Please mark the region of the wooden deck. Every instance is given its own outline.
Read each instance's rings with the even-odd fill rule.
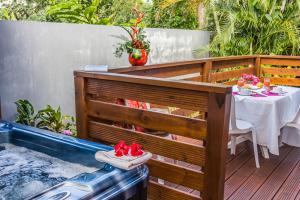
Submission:
[[[225,199],[236,200],[245,200],[249,199],[262,200],[274,199],[279,200],[279,199],[290,200],[300,200],[300,148],[298,148],[287,146],[283,146],[280,150],[280,155],[278,156],[271,155],[269,159],[264,159],[260,157],[261,169],[256,169],[252,150],[249,143],[238,147],[238,151],[236,156],[232,156],[228,155],[225,188]]]
[[[286,145],[280,148],[280,156],[270,155],[270,159],[264,159],[260,154],[260,159],[261,169],[256,168],[253,154],[252,145],[250,142],[246,142],[237,146],[236,156],[231,156],[229,150],[227,155],[226,176],[224,199],[229,200],[300,200],[300,148],[292,147]],[[166,184],[179,190],[199,196],[199,192],[191,189],[167,182]],[[198,168],[188,166],[195,169]]]

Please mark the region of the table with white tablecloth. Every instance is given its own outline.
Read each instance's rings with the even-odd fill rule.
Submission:
[[[282,95],[278,96],[272,96],[262,97],[234,95],[235,101],[236,115],[237,119],[243,120],[248,122],[252,124],[255,128],[257,132],[257,141],[259,145],[268,149],[271,154],[279,155],[279,143],[278,139],[281,133],[281,129],[288,123],[293,121],[300,109],[300,89],[295,87],[285,87],[281,86],[286,93]],[[236,85],[233,89],[233,92],[237,90]],[[287,131],[283,134],[289,134],[289,131]],[[287,143],[290,141],[283,141]],[[262,92],[259,89],[258,92]]]

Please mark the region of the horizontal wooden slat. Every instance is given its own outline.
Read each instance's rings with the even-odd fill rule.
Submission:
[[[149,65],[141,66],[135,66],[125,67],[121,68],[109,69],[109,72],[113,73],[117,73],[130,74],[135,71],[143,71],[148,70],[150,71],[155,69],[168,68],[173,68],[185,66],[199,66],[204,64],[205,62],[205,60],[201,60],[203,59],[199,60],[181,61],[173,62],[158,64]]]
[[[159,104],[167,106],[171,106],[183,108],[192,110],[196,110],[207,111],[208,99],[208,93],[196,91],[180,89],[170,88],[166,88],[157,86],[131,83],[114,81],[93,79],[87,79],[87,93],[104,96],[126,99],[142,101],[149,103]]]
[[[270,78],[271,84],[281,85],[294,86],[300,86],[300,79],[298,78]]]
[[[284,66],[300,66],[300,59],[296,59],[280,58],[261,58],[261,64],[277,65]]]
[[[220,72],[212,73],[211,76],[211,82],[215,82],[227,80],[229,79],[241,77],[241,75],[245,73],[248,74],[253,74],[254,72],[254,67],[248,67],[250,68],[246,68],[237,70],[233,70],[224,72]]]
[[[175,199],[182,200],[201,200],[201,197],[196,196],[196,195],[181,191],[177,190],[179,189],[172,188],[168,186],[159,184],[152,181],[150,181],[149,184],[148,198],[149,198],[152,200],[177,200]]]
[[[281,75],[285,75],[300,76],[300,68],[285,68],[273,67],[271,68],[262,68],[262,73],[264,74]]]
[[[93,79],[112,81],[124,83],[142,84],[150,86],[158,86],[165,89],[173,88],[176,89],[184,89],[192,91],[206,92],[223,93],[231,93],[231,88],[227,86],[208,83],[191,83],[190,81],[176,80],[165,79],[152,77],[147,77],[130,75],[124,74],[104,73],[100,73],[81,71],[75,71],[74,74],[75,76],[88,78]]]
[[[200,72],[202,68],[202,64],[187,64],[185,65],[177,66],[173,66],[161,68],[157,68],[140,70],[133,71],[126,73],[132,75],[147,76],[163,78],[165,78],[189,74]]]
[[[228,61],[246,59],[254,59],[258,57],[257,55],[245,55],[243,56],[234,56],[218,57],[204,58],[195,60],[183,61],[179,61],[166,63],[149,65],[143,66],[133,66],[120,68],[114,69],[110,69],[109,72],[116,73],[132,74],[131,73],[131,72],[136,71],[141,71],[148,70],[150,71],[154,69],[161,68],[165,68],[182,66],[191,65],[202,65],[206,62],[209,62],[214,61],[212,62],[219,61]]]
[[[280,59],[289,59],[296,60],[300,60],[300,56],[296,56],[284,55],[256,55],[257,57],[264,58],[271,58],[275,59],[273,58]]]
[[[227,60],[217,61],[212,61],[212,69],[217,69],[233,67],[240,66],[250,65],[254,65],[255,63],[255,59],[253,58],[240,58],[242,59],[229,60],[231,59]]]
[[[108,142],[108,143],[115,144],[122,140],[126,141],[128,143],[137,142],[143,145],[144,149],[149,151],[155,154],[160,155],[189,163],[196,164],[194,165],[204,166],[205,148],[200,146],[179,142],[148,134],[125,129],[110,125],[107,125],[102,123],[90,121],[88,124],[89,126],[89,136],[93,138]]]
[[[229,81],[222,83],[226,85],[232,85],[230,86],[235,85],[237,84],[237,80],[232,80],[234,81]]]
[[[188,187],[196,190],[201,191],[203,190],[203,181],[204,177],[203,173],[195,170],[184,167],[179,166],[171,163],[162,162],[157,160],[152,159],[147,162],[147,166],[148,166],[150,171],[150,175],[173,183]]]
[[[119,105],[107,103],[99,101],[89,100],[87,103],[88,111],[88,115],[99,118],[112,121],[123,122],[130,124],[140,125],[145,128],[172,133],[179,135],[196,139],[205,139],[206,133],[206,121],[197,119],[193,119],[185,117],[166,114],[137,109],[127,107]]]

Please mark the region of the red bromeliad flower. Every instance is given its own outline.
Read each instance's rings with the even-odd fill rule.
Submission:
[[[144,151],[143,153],[142,146],[140,144],[136,143],[132,143],[130,146],[126,145],[125,141],[121,140],[119,143],[114,146],[115,154],[118,157],[127,156],[130,151],[130,153],[131,156],[139,156],[143,155]]]
[[[130,147],[131,152],[130,150],[130,152],[132,156],[141,156],[143,154],[142,147],[142,146],[136,143],[132,143]]]
[[[119,143],[114,146],[115,154],[117,157],[122,157],[120,156],[128,155],[129,150],[129,146],[126,145],[125,141],[121,140]]]

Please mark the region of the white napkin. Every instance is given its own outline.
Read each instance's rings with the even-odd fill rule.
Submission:
[[[120,168],[126,170],[130,170],[136,167],[145,163],[150,159],[152,158],[152,154],[149,152],[144,152],[143,155],[137,157],[131,156],[125,156],[119,157],[115,156],[115,151],[113,150],[109,151],[98,151],[95,155],[95,159],[99,161],[107,163],[115,167]]]

